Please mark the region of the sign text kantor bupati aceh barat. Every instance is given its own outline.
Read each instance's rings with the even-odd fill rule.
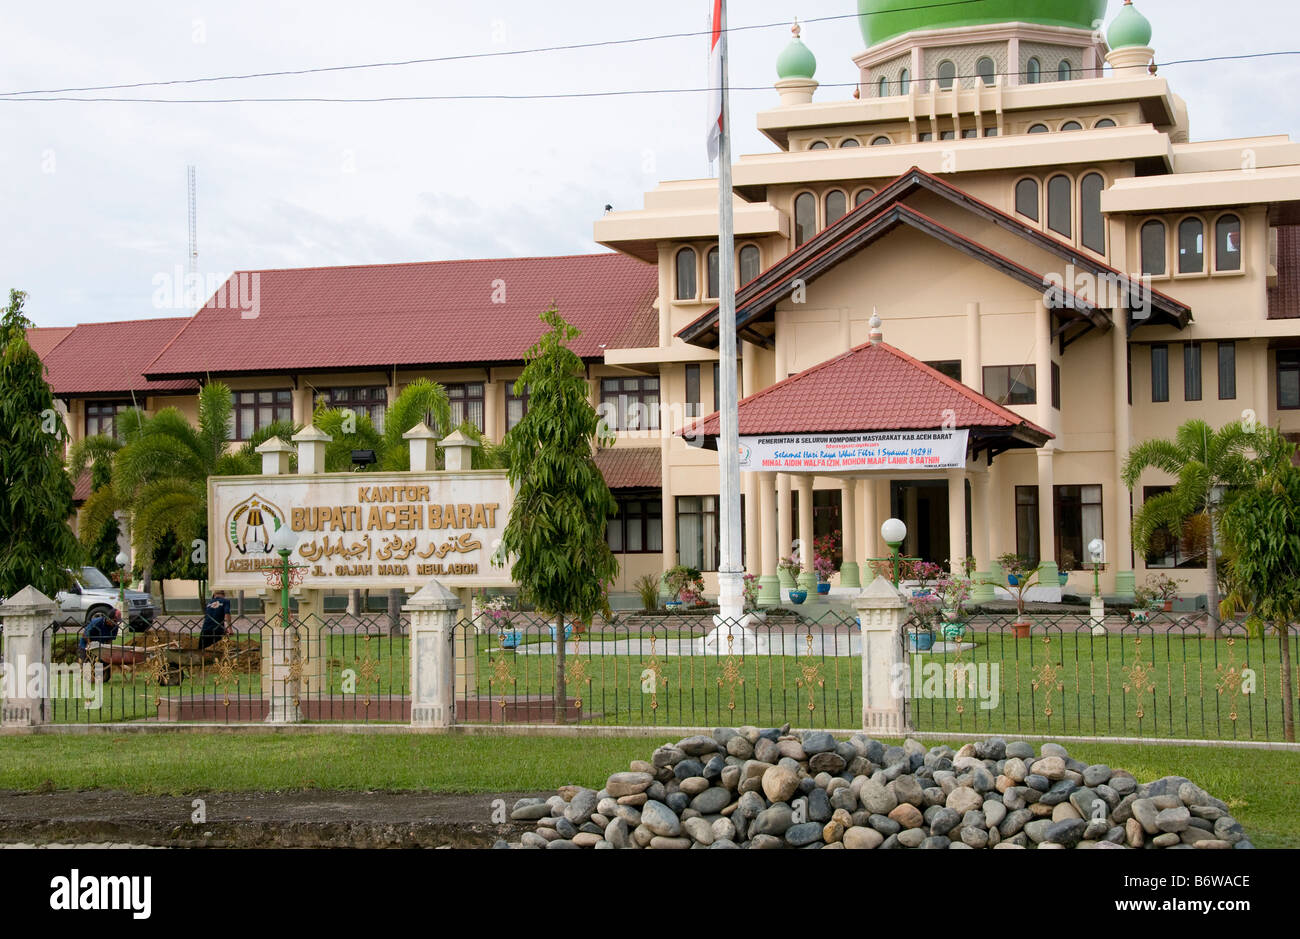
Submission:
[[[268,544],[277,526],[287,523],[299,539],[290,561],[306,568],[302,586],[315,589],[392,588],[422,585],[435,576],[450,586],[509,585],[509,568],[494,567],[490,560],[499,547],[509,512],[512,491],[503,471],[423,473],[334,473],[310,476],[214,477],[209,480],[209,576],[213,588],[257,590],[266,586],[265,571],[282,563]]]
[[[965,467],[969,430],[964,428],[908,431],[893,431],[847,434],[816,434],[745,436],[739,437],[739,463],[741,471],[758,472],[820,472],[825,473],[882,470],[932,470]]]

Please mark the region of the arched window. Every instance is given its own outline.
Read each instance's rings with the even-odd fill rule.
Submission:
[[[938,85],[940,89],[952,89],[956,73],[956,68],[954,63],[949,60],[945,60],[938,65]]]
[[[828,143],[824,140],[816,140],[809,147],[810,150],[824,150],[829,148]]]
[[[1047,186],[1047,225],[1051,230],[1068,237],[1072,235],[1071,182],[1068,176],[1058,174],[1049,180]]]
[[[1049,131],[1046,125],[1041,123],[1037,123],[1030,126],[1027,132],[1031,134],[1038,133],[1045,133]]]
[[[860,142],[855,138],[850,137],[842,141],[839,146],[841,148],[852,148],[860,146]]]
[[[1224,215],[1219,218],[1215,225],[1216,238],[1215,255],[1215,271],[1237,271],[1242,269],[1241,236],[1241,221],[1236,215]]]
[[[677,252],[675,261],[676,283],[676,300],[695,300],[697,292],[697,256],[695,250],[689,247],[683,247]]]
[[[1032,178],[1025,178],[1017,182],[1015,188],[1015,208],[1017,213],[1035,221],[1039,220],[1039,186],[1037,180]]]
[[[1063,123],[1060,128],[1061,131],[1077,131],[1082,130],[1082,125],[1077,121],[1071,120]]]
[[[706,260],[706,284],[707,290],[706,297],[715,298],[719,296],[720,284],[719,257],[719,250],[716,246],[707,251]]]
[[[825,219],[827,227],[832,225],[847,213],[847,198],[844,192],[838,189],[828,192],[825,198]]]
[[[1117,126],[1115,121],[1109,118],[1102,118],[1094,124],[1094,128],[1105,128]]]
[[[1166,272],[1166,229],[1164,223],[1158,220],[1151,220],[1143,224],[1140,231],[1141,270],[1144,275],[1163,276]]]
[[[1025,74],[1027,83],[1039,83],[1041,80],[1041,63],[1037,57],[1032,57],[1028,60]]]
[[[1058,66],[1058,80],[1063,81],[1069,81],[1072,77],[1072,67],[1068,60],[1061,60]]]
[[[1204,271],[1204,227],[1199,218],[1188,218],[1180,222],[1178,229],[1178,273],[1200,273]]]
[[[880,76],[878,83],[878,97],[886,97],[889,93],[889,82],[886,76]]]
[[[804,192],[796,196],[794,208],[795,224],[795,243],[797,247],[807,242],[816,232],[816,200],[812,193]]]
[[[759,248],[752,244],[746,244],[739,251],[739,283],[743,285],[755,279],[761,271],[760,256]]]
[[[1104,221],[1100,206],[1100,197],[1105,182],[1099,173],[1087,173],[1080,181],[1079,187],[1080,195],[1080,205],[1081,243],[1086,247],[1100,254],[1105,254],[1105,238]]]
[[[995,66],[991,58],[985,56],[978,59],[976,66],[976,72],[978,76],[984,84],[990,86],[994,84]]]
[[[910,91],[910,70],[904,67],[900,72],[898,81],[900,94],[908,94]]]
[[[865,188],[860,190],[855,194],[854,201],[855,208],[862,205],[875,195],[874,190],[869,188]]]
[[[888,145],[891,143],[891,139],[887,136],[881,135],[873,138],[871,142],[871,146],[877,146]]]

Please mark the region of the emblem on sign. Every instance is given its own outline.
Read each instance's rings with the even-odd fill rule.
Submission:
[[[259,495],[255,493],[247,499],[237,504],[231,511],[227,521],[227,534],[232,550],[242,555],[271,554],[270,539],[273,532],[286,521],[284,512],[280,508]]]

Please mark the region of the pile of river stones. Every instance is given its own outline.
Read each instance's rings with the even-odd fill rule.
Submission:
[[[914,738],[892,747],[859,733],[841,742],[825,731],[790,732],[788,725],[781,729],[721,728],[656,748],[649,761],[633,760],[628,771],[612,774],[601,791],[567,785],[550,799],[524,798],[513,805],[512,820],[537,823],[516,842],[497,841],[496,848],[594,849],[813,848],[840,849],[1253,848],[1226,805],[1184,777],[1172,776],[1140,784],[1131,773],[1073,759],[1060,744],[985,739],[956,749],[943,745],[926,748]]]

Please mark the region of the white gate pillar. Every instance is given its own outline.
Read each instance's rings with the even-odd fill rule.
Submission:
[[[905,618],[906,602],[890,581],[878,575],[855,599],[861,625],[861,646],[863,729],[866,734],[877,736],[898,736],[905,732],[904,697],[899,692],[907,688],[901,630]]]
[[[410,669],[411,725],[427,727],[450,727],[453,721],[456,658],[454,644],[454,631],[457,615],[463,606],[461,599],[436,579],[431,580],[401,608],[411,616],[410,637]]]
[[[3,707],[0,711],[0,724],[7,726],[32,726],[49,722],[47,702],[50,688],[49,627],[52,623],[57,604],[30,584],[0,605],[0,616],[3,620],[3,649],[4,671]],[[28,675],[33,665],[37,666],[36,676]],[[39,690],[39,695],[30,695],[28,690]]]

